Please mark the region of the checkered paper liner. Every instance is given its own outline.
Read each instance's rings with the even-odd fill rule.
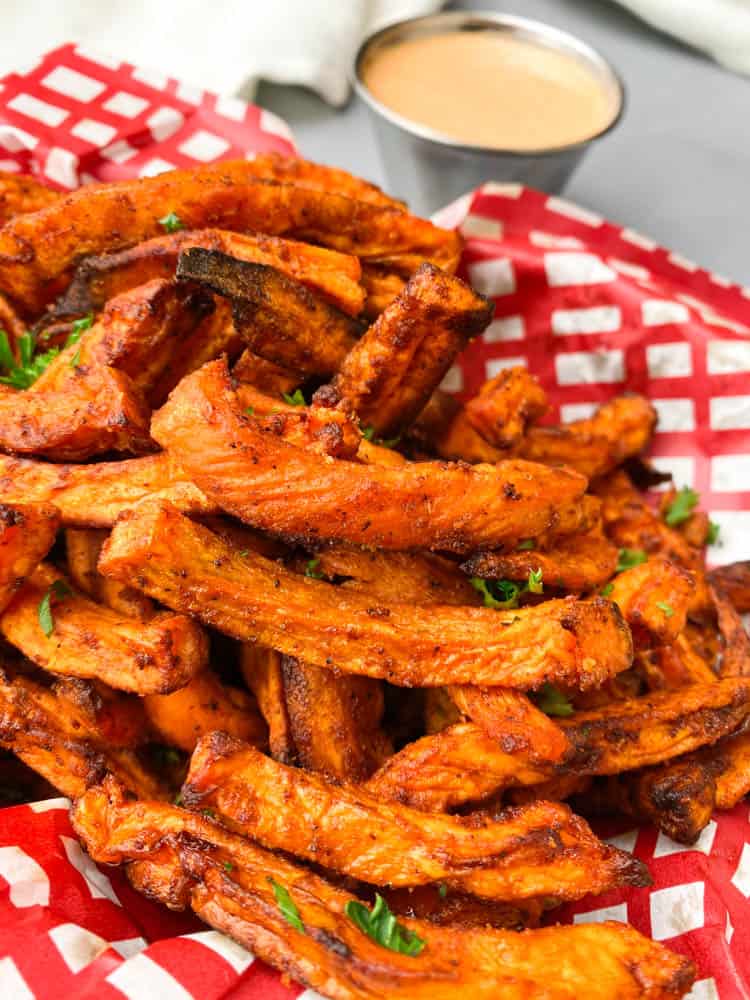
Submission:
[[[653,447],[654,463],[701,492],[703,506],[721,526],[722,545],[711,549],[714,563],[750,556],[750,293],[637,235],[572,204],[514,184],[489,183],[437,213],[440,224],[460,227],[467,240],[462,273],[496,302],[496,317],[486,333],[448,374],[443,387],[467,397],[505,365],[525,363],[539,378],[552,399],[552,418],[566,421],[588,414],[597,403],[626,388],[649,395],[659,411],[660,423]],[[119,870],[99,868],[81,851],[68,821],[66,800],[60,799],[0,811],[0,996],[5,1000],[136,1000],[157,995],[166,1000],[314,1000],[315,992],[289,984],[239,946],[187,915],[173,914],[134,893]],[[47,55],[29,73],[8,75],[0,83],[0,169],[32,173],[63,189],[93,180],[114,180],[269,150],[296,151],[285,123],[252,105],[190,90],[173,81],[68,45]],[[655,882],[652,888],[614,892],[554,911],[554,918],[566,921],[621,919],[695,960],[700,972],[692,1000],[738,1000],[750,997],[750,942],[743,932],[750,914],[750,806],[743,802],[730,812],[717,814],[692,849],[678,845],[649,827],[600,826],[599,833],[647,862]]]

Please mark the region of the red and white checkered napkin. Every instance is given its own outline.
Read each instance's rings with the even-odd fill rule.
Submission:
[[[467,395],[506,364],[527,363],[549,391],[554,417],[567,421],[589,412],[594,404],[628,388],[648,395],[659,409],[660,427],[654,446],[655,462],[702,492],[703,505],[720,525],[723,544],[711,550],[715,562],[750,557],[750,293],[659,247],[632,231],[622,230],[573,205],[517,185],[488,184],[439,213],[442,224],[461,227],[467,239],[463,269],[477,288],[496,299],[496,318],[485,335],[447,377],[446,388]],[[81,851],[68,822],[64,799],[0,811],[0,996],[5,1000],[101,1000],[158,996],[168,1000],[280,1000],[316,994],[282,984],[279,976],[222,936],[137,896],[118,871],[101,871]],[[0,94],[0,168],[32,172],[67,188],[90,179],[124,178],[271,149],[294,151],[285,123],[253,106],[187,91],[176,83],[66,47],[48,55],[30,74],[5,77]],[[566,920],[619,918],[695,959],[700,970],[693,1000],[746,1000],[750,995],[750,943],[743,931],[750,916],[750,806],[742,803],[729,813],[717,814],[694,848],[683,848],[648,828],[602,829],[649,864],[655,886],[585,900],[560,912]]]

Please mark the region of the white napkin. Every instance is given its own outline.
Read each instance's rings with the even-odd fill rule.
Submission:
[[[707,53],[729,69],[750,75],[750,0],[618,0],[622,4],[654,26]]]
[[[348,74],[357,47],[366,32],[392,21],[438,10],[442,0],[126,0],[0,0],[0,75],[32,65],[46,51],[70,41],[179,79],[183,83],[225,94],[238,94],[251,99],[259,79],[310,86],[333,105],[344,104],[349,92]]]

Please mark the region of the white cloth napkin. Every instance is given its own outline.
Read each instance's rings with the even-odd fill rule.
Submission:
[[[750,74],[750,0],[618,0],[621,4],[657,28],[707,53],[724,66],[737,72]]]

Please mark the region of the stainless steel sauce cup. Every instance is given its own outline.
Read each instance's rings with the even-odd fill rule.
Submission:
[[[385,27],[364,40],[355,58],[353,69],[353,82],[357,93],[369,108],[392,192],[408,201],[413,210],[421,214],[432,212],[486,181],[517,181],[555,194],[560,191],[590,145],[613,129],[622,117],[625,101],[625,89],[617,73],[601,55],[576,37],[543,23],[516,16],[481,12],[447,12],[402,21]],[[362,74],[366,61],[380,49],[408,39],[456,31],[492,31],[506,34],[572,55],[587,65],[613,99],[613,118],[603,130],[585,140],[547,150],[522,152],[467,145],[403,117],[377,101],[364,84]]]

